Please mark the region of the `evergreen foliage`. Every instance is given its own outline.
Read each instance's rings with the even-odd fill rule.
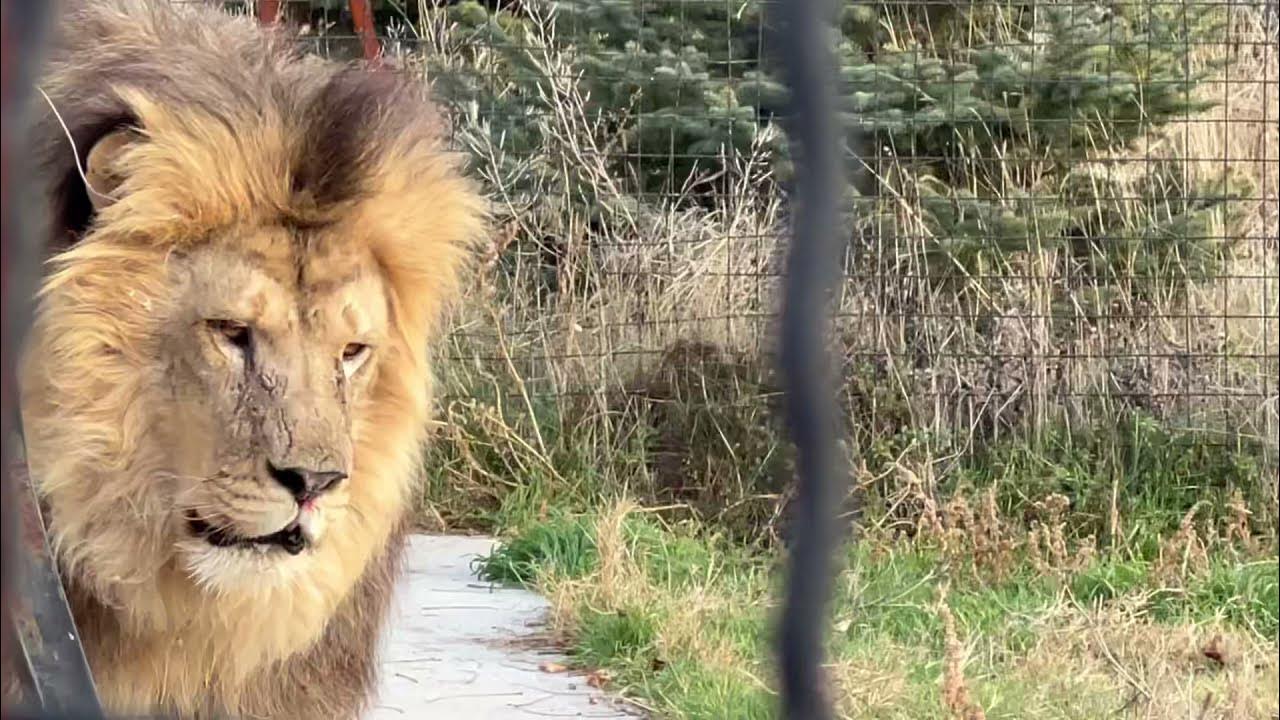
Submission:
[[[1095,274],[1214,270],[1232,201],[1249,192],[1235,176],[1196,186],[1176,163],[1141,157],[1143,139],[1210,106],[1196,97],[1200,85],[1222,68],[1196,61],[1196,44],[1223,37],[1224,11],[1206,3],[1141,1],[1122,3],[1052,3],[1033,6],[995,2],[842,4],[838,30],[843,125],[874,177],[858,187],[881,201],[859,206],[856,215],[882,240],[896,235],[925,240],[925,249],[970,269],[1013,252],[1059,246],[1101,263]],[[643,196],[679,193],[684,201],[706,200],[715,190],[724,155],[767,151],[783,184],[791,169],[784,135],[775,126],[786,109],[786,94],[769,59],[763,3],[753,0],[558,0],[544,5],[555,19],[552,42],[569,63],[619,173]],[[475,63],[435,73],[442,94],[473,109],[516,163],[546,148],[537,119],[557,97],[547,89],[546,68],[533,61],[540,24],[530,17],[531,4],[495,11],[470,0],[447,8],[455,50],[474,53]],[[566,193],[591,203],[591,185],[563,177]],[[909,219],[889,197],[902,198],[920,209]],[[539,177],[539,188],[557,180]],[[553,162],[546,172],[564,172]]]
[[[1226,6],[1185,0],[1148,0],[1023,4],[987,0],[857,3],[844,0],[832,30],[840,65],[842,126],[848,130],[850,173],[870,172],[850,189],[851,236],[906,241],[953,269],[982,272],[1024,250],[1066,248],[1096,277],[1153,278],[1217,271],[1241,199],[1252,193],[1247,180],[1232,174],[1196,182],[1177,159],[1145,156],[1144,147],[1168,125],[1209,108],[1197,90],[1223,68],[1197,59],[1197,45],[1225,38]],[[483,3],[467,0],[422,9],[447,18],[446,46],[426,60],[436,91],[489,133],[514,177],[525,179],[509,192],[557,190],[589,210],[598,210],[595,182],[548,152],[544,119],[564,97],[548,80],[547,45],[568,63],[554,67],[587,101],[597,153],[606,153],[636,202],[678,195],[681,203],[705,203],[717,192],[725,158],[764,152],[784,188],[792,170],[783,124],[788,98],[768,55],[766,2],[759,0],[560,0]],[[375,1],[379,23],[427,24],[414,3]],[[313,12],[332,17],[345,3],[308,0]]]

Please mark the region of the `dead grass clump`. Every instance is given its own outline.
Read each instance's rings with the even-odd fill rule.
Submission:
[[[1161,541],[1158,557],[1152,571],[1153,576],[1171,587],[1181,587],[1189,578],[1206,570],[1208,566],[1208,545],[1195,523],[1196,515],[1202,504],[1196,503],[1184,516],[1176,533]]]
[[[1000,516],[996,501],[996,491],[993,486],[983,493],[973,532],[973,557],[975,566],[988,572],[997,579],[1005,577],[1017,561],[1014,554],[1016,543],[1005,528]]]
[[[601,514],[595,529],[596,543],[599,560],[598,573],[595,584],[599,599],[608,607],[619,607],[627,597],[633,595],[646,584],[644,570],[633,557],[625,535],[623,525],[628,515],[636,510],[636,504],[626,498],[615,503],[605,512]]]
[[[578,579],[543,577],[536,583],[550,600],[550,627],[555,638],[570,644],[583,633],[584,623],[598,617],[635,618],[653,636],[643,640],[648,646],[637,650],[648,653],[655,668],[677,659],[692,660],[698,667],[738,677],[751,684],[765,689],[765,684],[756,674],[757,660],[745,655],[726,633],[708,632],[708,626],[742,609],[743,599],[728,595],[715,573],[691,580],[677,589],[666,585],[646,571],[645,564],[626,528],[629,517],[644,511],[633,501],[625,498],[612,502],[598,517],[593,528],[599,560],[594,571]]]
[[[770,372],[754,359],[707,342],[679,341],[668,346],[654,369],[638,377],[620,394],[623,417],[647,437],[646,447],[654,500],[660,504],[680,503],[688,506],[700,520],[713,522],[748,542],[777,537],[787,488],[792,484],[794,452],[778,421]]]
[[[1065,495],[1054,493],[1032,504],[1037,515],[1026,541],[1028,555],[1034,567],[1044,575],[1061,577],[1081,570],[1089,566],[1097,555],[1096,538],[1091,535],[1076,545],[1074,555],[1070,551],[1065,529],[1067,524],[1066,518],[1071,502]]]
[[[1043,703],[1054,697],[1088,698],[1089,717],[1113,716],[1139,720],[1164,720],[1173,717],[1193,717],[1198,720],[1270,720],[1278,711],[1275,687],[1280,675],[1274,644],[1263,642],[1217,624],[1163,624],[1141,617],[1136,607],[1111,606],[1104,610],[1086,610],[1064,603],[1043,621],[1035,648],[1011,670],[1012,679],[1043,692]]]
[[[912,689],[905,670],[891,653],[887,651],[873,659],[847,660],[835,660],[827,668],[831,681],[837,709],[841,718],[875,717],[887,709],[911,704],[909,699]]]
[[[920,502],[925,511],[920,518],[918,540],[938,545],[953,570],[971,568],[974,574],[993,580],[1003,578],[1016,562],[1015,550],[1018,544],[1000,517],[996,503],[994,487],[982,493],[976,513],[964,492],[957,492],[944,506],[940,514],[936,510],[936,503],[927,498]]]
[[[994,580],[1004,578],[1017,561],[1015,553],[1019,544],[1000,516],[996,501],[996,491],[993,486],[982,493],[977,510],[974,510],[965,494],[957,492],[946,505],[943,514],[943,528],[940,533],[943,552],[954,566],[971,566],[975,574]]]
[[[611,614],[624,613],[651,605],[656,596],[651,587],[642,564],[638,562],[627,539],[624,525],[628,515],[638,510],[634,502],[626,498],[613,502],[600,513],[595,523],[594,534],[598,560],[594,571],[580,578],[540,577],[534,583],[548,596],[551,608],[549,626],[556,637],[563,641],[571,641],[577,634],[585,607],[594,613]]]
[[[1259,545],[1251,530],[1251,518],[1253,514],[1249,509],[1240,490],[1238,488],[1227,503],[1227,508],[1229,512],[1226,522],[1225,536],[1224,541],[1229,546],[1239,546],[1246,554],[1251,555],[1257,552]]]
[[[1111,687],[1119,717],[1152,720],[1180,717],[1210,720],[1263,720],[1273,717],[1278,708],[1275,689],[1280,676],[1274,647],[1217,625],[1169,625],[1138,617],[1122,607],[1087,612],[1065,605],[1043,629],[1039,642],[1023,666],[1023,672],[1036,676],[1070,675],[1097,688]]]
[[[937,610],[944,626],[945,659],[942,680],[942,692],[943,704],[954,720],[985,720],[986,716],[982,708],[973,700],[964,675],[965,651],[957,633],[955,619],[947,603],[947,585],[941,587]]]

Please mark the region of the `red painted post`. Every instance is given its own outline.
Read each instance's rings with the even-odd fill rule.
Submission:
[[[381,56],[381,47],[377,38],[371,4],[368,0],[349,0],[349,7],[353,17],[353,21],[357,34],[361,41],[365,60],[378,64]]]
[[[363,58],[376,66],[380,65],[381,47],[377,37],[371,3],[367,0],[349,0],[348,5],[352,15],[354,28],[361,43]],[[283,0],[257,0],[257,19],[265,25],[274,25],[283,21],[282,12]]]
[[[281,18],[282,0],[258,0],[257,7],[257,16],[259,21],[265,24],[275,24],[279,22]]]

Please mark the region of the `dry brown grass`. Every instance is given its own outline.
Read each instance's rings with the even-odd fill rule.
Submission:
[[[1247,218],[1242,226],[1219,226],[1216,233],[1252,237],[1229,259],[1225,277],[1144,289],[1150,296],[1139,302],[1131,291],[1114,294],[1087,281],[1062,250],[1045,248],[1009,255],[982,277],[964,275],[946,288],[929,281],[923,259],[929,238],[919,219],[918,195],[900,186],[910,178],[889,168],[880,179],[883,201],[898,225],[867,251],[842,287],[835,306],[838,347],[846,358],[846,411],[860,444],[891,437],[905,428],[948,436],[951,452],[962,453],[1011,434],[1031,434],[1056,423],[1099,424],[1132,408],[1151,413],[1170,423],[1266,439],[1280,431],[1274,392],[1280,301],[1277,279],[1277,141],[1274,110],[1277,50],[1252,11],[1241,9],[1233,33],[1241,45],[1203,50],[1235,53],[1226,81],[1204,87],[1221,106],[1139,142],[1130,156],[1111,159],[1106,172],[1114,177],[1170,158],[1184,163],[1187,183],[1212,180],[1226,168],[1251,178],[1253,195],[1234,204]],[[514,408],[550,401],[575,422],[585,417],[599,435],[608,436],[622,396],[651,384],[673,347],[697,343],[754,363],[766,376],[786,233],[784,209],[768,168],[763,143],[753,155],[726,157],[721,192],[710,206],[690,207],[678,197],[636,199],[607,163],[618,142],[581,97],[548,23],[531,40],[531,57],[554,111],[537,118],[545,144],[539,154],[515,165],[478,116],[461,118],[459,136],[504,212],[492,268],[461,317],[449,353],[463,360],[449,379],[459,396],[481,388],[511,396]],[[741,396],[733,385],[705,387],[707,405],[752,405],[769,411],[760,397]],[[591,218],[560,182],[569,177],[594,189],[598,214]],[[448,61],[447,33],[437,27],[423,36]],[[531,178],[544,184],[520,191]]]
[[[1141,719],[1189,718],[1223,720],[1264,720],[1277,712],[1276,684],[1279,677],[1274,649],[1227,628],[1186,624],[1175,626],[1134,620],[1125,610],[1091,611],[1067,609],[1049,626],[1027,661],[1027,668],[1039,677],[1070,672],[1078,681],[1088,682],[1121,700],[1122,717]]]
[[[944,583],[939,591],[938,613],[943,622],[945,657],[942,678],[942,692],[943,704],[954,720],[986,720],[985,712],[973,699],[965,677],[964,668],[966,660],[966,651],[957,633],[955,618],[947,604],[948,588]]]
[[[724,636],[705,630],[710,622],[742,607],[739,599],[730,598],[717,585],[715,576],[711,575],[676,591],[650,577],[627,537],[623,525],[630,513],[643,512],[632,500],[622,499],[608,505],[599,515],[594,528],[599,563],[592,572],[580,578],[568,579],[551,576],[540,578],[536,584],[546,593],[551,605],[551,629],[561,641],[568,643],[576,636],[584,611],[604,615],[634,613],[662,618],[654,638],[656,653],[663,658],[696,658],[699,664],[716,672],[736,675],[754,683],[762,683],[753,673],[754,660],[746,656]]]

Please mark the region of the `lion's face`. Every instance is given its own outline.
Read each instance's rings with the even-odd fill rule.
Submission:
[[[199,64],[179,81],[165,74],[201,53],[185,50],[167,64],[130,50],[117,58],[110,81],[80,77],[73,65],[48,82],[52,104],[63,109],[77,153],[51,141],[45,159],[50,235],[60,243],[41,282],[36,318],[24,353],[21,387],[27,458],[63,572],[76,595],[110,612],[109,630],[146,646],[131,664],[159,668],[166,690],[135,690],[124,671],[108,682],[108,696],[182,697],[203,704],[211,677],[231,689],[265,666],[313,646],[327,629],[356,627],[334,617],[378,617],[385,593],[358,594],[365,581],[381,588],[409,518],[432,416],[434,352],[451,308],[465,300],[465,279],[487,230],[488,203],[461,171],[417,77],[264,56],[237,73],[242,54],[259,52],[256,28],[251,42],[223,52],[221,35],[200,32],[213,72]],[[116,638],[97,633],[95,655],[109,666],[123,655]],[[131,39],[139,23],[131,19],[120,32]],[[47,131],[64,131],[51,112]]]
[[[175,482],[171,492],[178,550],[195,579],[211,586],[264,581],[263,571],[278,571],[325,541],[329,521],[346,510],[357,426],[387,337],[388,317],[386,289],[372,256],[323,233],[294,233],[274,228],[247,242],[221,243],[169,260],[174,301],[158,342],[162,397],[157,397],[161,447],[171,448],[167,475]]]

